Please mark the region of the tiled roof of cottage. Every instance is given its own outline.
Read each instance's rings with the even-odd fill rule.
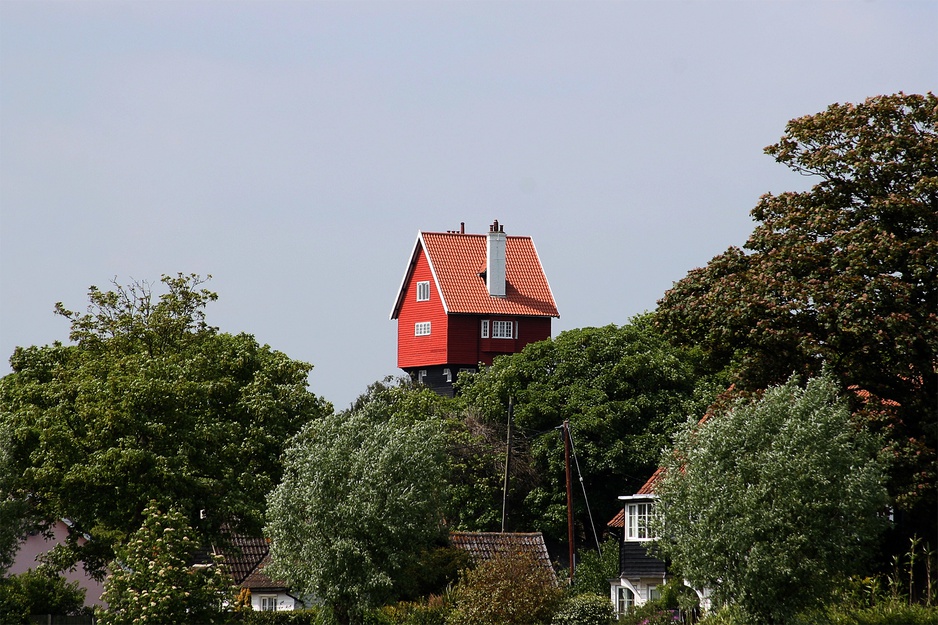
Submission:
[[[233,548],[224,550],[225,564],[235,583],[240,585],[247,576],[257,568],[269,551],[269,545],[264,538],[253,538],[237,535],[231,535],[229,539]]]
[[[487,236],[483,234],[466,234],[458,232],[420,232],[391,316],[396,319],[415,262],[421,250],[425,251],[435,280],[439,287],[445,311],[449,314],[480,314],[552,317],[560,316],[532,239],[525,236],[506,236],[505,260],[506,282],[504,297],[492,297],[488,292],[484,275],[486,270]]]
[[[450,533],[451,545],[467,552],[475,565],[496,557],[521,553],[527,553],[533,556],[535,560],[548,570],[553,571],[548,552],[541,532],[531,533],[462,532],[455,531]]]

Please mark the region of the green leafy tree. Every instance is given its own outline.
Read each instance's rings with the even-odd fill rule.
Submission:
[[[768,390],[760,401],[738,404],[726,413],[711,417],[701,425],[691,423],[676,437],[675,450],[663,453],[664,477],[657,488],[662,538],[659,545],[677,572],[697,587],[711,587],[718,601],[733,604],[744,610],[749,623],[790,623],[796,614],[827,599],[838,579],[855,572],[867,556],[870,543],[882,528],[887,495],[884,485],[884,466],[878,455],[882,443],[854,424],[831,376],[810,379],[804,389],[793,380]]]
[[[764,195],[750,214],[758,224],[742,249],[732,247],[675,284],[660,301],[655,320],[668,336],[679,343],[703,346],[716,367],[732,364],[738,389],[753,391],[784,382],[791,374],[817,375],[825,364],[846,386],[855,385],[899,406],[882,430],[895,442],[900,461],[895,466],[892,490],[900,505],[934,529],[936,417],[938,413],[938,203],[938,97],[906,94],[872,97],[860,104],[834,104],[823,112],[789,121],[782,139],[764,150],[795,172],[821,179],[809,191]]]
[[[224,334],[205,322],[204,309],[217,295],[201,287],[201,277],[181,275],[162,279],[166,292],[156,297],[146,282],[104,291],[91,287],[88,313],[78,314],[57,305],[57,312],[71,321],[71,345],[17,348],[11,359],[13,372],[0,380],[0,502],[26,504],[32,517],[49,522],[66,517],[74,523],[67,548],[55,553],[63,569],[82,559],[89,571],[99,573],[114,556],[114,549],[142,524],[144,510],[152,500],[162,509],[181,509],[204,541],[221,544],[225,522],[245,533],[260,532],[266,495],[281,478],[280,456],[285,442],[307,422],[329,411],[329,406],[306,389],[310,366],[260,344],[249,334]],[[79,542],[83,534],[92,535],[93,541]]]
[[[554,573],[546,569],[529,553],[522,552],[516,554],[500,555],[478,564],[475,568],[464,570],[454,591],[455,607],[447,619],[447,625],[541,625],[549,623],[563,596],[563,592]]]
[[[647,315],[634,318],[627,325],[569,330],[552,339],[529,345],[520,353],[497,358],[492,366],[471,377],[460,389],[461,398],[489,423],[504,423],[509,397],[513,400],[516,441],[527,446],[519,456],[530,454],[535,484],[513,483],[508,519],[510,527],[539,530],[556,539],[566,539],[566,506],[563,441],[557,429],[565,419],[570,421],[575,452],[595,517],[603,522],[618,512],[617,496],[635,491],[656,468],[660,450],[669,444],[671,435],[689,414],[702,414],[720,387],[709,377],[702,375],[696,350],[673,347],[656,331]],[[590,525],[578,490],[575,500],[578,520],[585,529]]]
[[[272,564],[267,570],[269,576],[286,580],[297,594],[316,596],[330,607],[340,624],[360,623],[366,609],[378,606],[390,599],[399,576],[441,535],[442,507],[445,497],[445,430],[440,419],[388,418],[381,405],[366,402],[360,409],[327,417],[307,425],[291,442],[285,454],[284,479],[269,497],[267,535],[271,540]]]
[[[602,544],[601,552],[594,549],[583,549],[575,568],[572,590],[579,594],[597,594],[608,597],[611,579],[618,577],[620,571],[619,550],[619,542],[613,537],[608,537]]]
[[[78,582],[68,582],[63,576],[45,566],[0,579],[0,621],[6,625],[29,625],[31,615],[51,615],[72,616],[81,614],[84,610],[85,591],[80,588]]]
[[[223,602],[232,600],[234,594],[230,578],[219,561],[200,563],[193,561],[200,545],[184,515],[174,509],[163,514],[153,502],[144,512],[144,523],[117,552],[115,561],[111,564],[102,599],[108,607],[99,609],[97,614],[99,625],[137,625],[144,623],[155,625],[174,625],[178,623],[193,623],[204,624],[220,622]]]

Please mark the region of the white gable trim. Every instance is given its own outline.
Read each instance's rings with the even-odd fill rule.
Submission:
[[[449,314],[448,306],[441,289],[440,284],[432,259],[426,250],[426,246],[423,239],[423,231],[418,231],[413,251],[398,290],[398,294],[393,308],[390,315],[390,320],[397,320],[406,292],[406,288],[410,281],[419,255],[422,252],[426,258],[431,272],[435,289],[443,305],[445,314]]]

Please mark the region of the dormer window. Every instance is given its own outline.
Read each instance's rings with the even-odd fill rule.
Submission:
[[[654,534],[651,527],[651,523],[653,516],[653,502],[648,501],[639,503],[630,503],[625,506],[625,536],[626,540],[638,541],[647,540],[653,540],[657,538]]]
[[[430,301],[430,281],[418,281],[417,284],[417,302]]]

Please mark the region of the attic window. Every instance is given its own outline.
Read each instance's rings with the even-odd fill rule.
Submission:
[[[428,322],[419,322],[415,323],[415,336],[426,336],[431,334],[431,322],[427,321]]]
[[[653,515],[653,503],[649,502],[647,503],[635,503],[626,505],[626,517],[625,538],[628,540],[651,540],[656,538],[650,525]]]
[[[429,281],[421,281],[417,283],[417,301],[430,301],[430,285]]]

